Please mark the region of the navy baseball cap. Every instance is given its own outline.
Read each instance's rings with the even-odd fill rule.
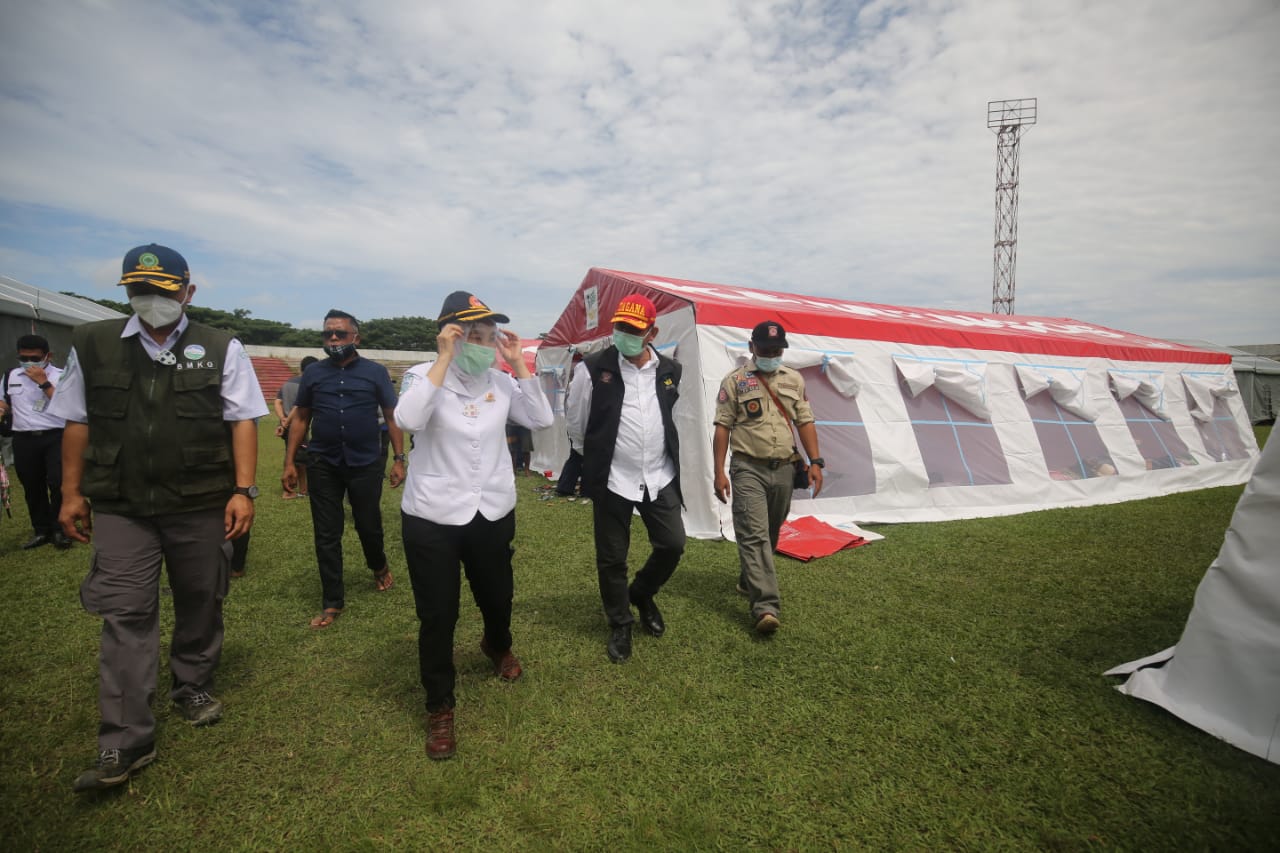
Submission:
[[[190,281],[190,272],[186,261],[179,253],[167,247],[156,244],[150,244],[133,248],[125,255],[122,267],[122,276],[117,285],[146,284],[171,292],[177,291]]]
[[[750,341],[757,347],[766,349],[777,348],[788,348],[785,329],[776,321],[765,321],[754,327]]]
[[[438,326],[443,326],[449,323],[466,323],[484,321],[506,324],[510,322],[508,316],[494,312],[473,294],[463,291],[455,291],[446,297],[437,320]]]

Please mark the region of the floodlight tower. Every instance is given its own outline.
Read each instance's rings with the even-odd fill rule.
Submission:
[[[988,102],[987,124],[997,135],[997,176],[995,202],[994,278],[993,282],[992,313],[1014,314],[1020,139],[1025,131],[1037,122],[1037,98],[1010,100]]]

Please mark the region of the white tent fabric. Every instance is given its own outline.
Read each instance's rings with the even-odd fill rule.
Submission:
[[[1118,399],[1126,399],[1132,396],[1154,414],[1166,421],[1171,419],[1164,403],[1163,375],[1138,376],[1125,371],[1111,370],[1110,377],[1113,389]]]
[[[1255,470],[1238,503],[1220,551],[1197,589],[1193,607],[1178,644],[1164,652],[1108,670],[1107,675],[1130,675],[1118,691],[1157,704],[1186,721],[1259,757],[1280,764],[1280,523],[1280,439],[1273,438],[1264,449]]]
[[[1184,372],[1183,377],[1188,393],[1191,416],[1198,421],[1209,422],[1213,416],[1215,398],[1229,397],[1237,394],[1238,392],[1232,380],[1224,376],[1208,378]]]
[[[1097,420],[1098,412],[1088,399],[1084,380],[1083,371],[1067,368],[1052,368],[1043,366],[1015,365],[1015,369],[1024,393],[1024,398],[1029,399],[1047,389],[1058,406],[1082,419],[1092,422]]]
[[[827,467],[822,494],[794,493],[793,513],[863,523],[919,522],[1005,515],[1056,507],[1097,505],[1247,481],[1257,459],[1257,446],[1239,397],[1219,399],[1209,439],[1197,427],[1183,375],[1190,370],[1210,381],[1231,374],[1230,357],[1063,318],[1014,317],[869,304],[592,268],[537,351],[538,372],[559,421],[534,435],[536,469],[557,473],[570,452],[563,422],[563,401],[575,356],[608,345],[612,307],[628,294],[641,292],[656,303],[659,348],[674,353],[685,369],[674,417],[679,431],[686,532],[697,538],[730,537],[733,514],[712,493],[712,423],[720,382],[746,355],[751,328],[764,319],[776,319],[787,329],[786,364],[804,374]],[[1111,390],[1109,378],[1124,391],[1125,401]],[[1142,400],[1154,416],[1126,398]]]

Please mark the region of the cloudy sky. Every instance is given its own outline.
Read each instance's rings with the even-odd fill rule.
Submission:
[[[590,266],[896,305],[990,311],[995,197],[995,135],[985,126],[988,100],[1037,97],[1040,120],[1022,141],[1016,310],[1021,314],[1070,317],[1147,335],[1242,344],[1280,342],[1280,2],[1233,0],[755,2],[751,0],[577,0],[157,2],[138,0],[62,0],[0,4],[0,272],[47,288],[112,299],[124,250],[153,240],[174,247],[191,262],[200,304],[313,327],[333,305],[367,318],[435,314],[451,289],[473,290],[528,337],[549,328]]]

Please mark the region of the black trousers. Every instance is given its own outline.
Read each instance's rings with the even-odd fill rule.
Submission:
[[[655,498],[648,497],[637,503],[622,497],[605,488],[593,495],[594,535],[599,585],[604,611],[611,626],[627,625],[634,621],[629,598],[627,562],[630,542],[633,508],[638,510],[647,530],[652,552],[632,584],[638,597],[653,597],[673,574],[682,555],[686,539],[679,502],[674,482],[661,490]]]
[[[502,518],[491,522],[478,513],[465,525],[442,525],[402,512],[402,538],[419,621],[419,664],[428,713],[454,707],[456,672],[453,661],[454,632],[459,613],[461,579],[460,568],[464,570],[473,598],[483,618],[485,636],[492,651],[503,652],[512,646],[510,627],[514,586],[512,562],[515,515],[514,509]]]
[[[307,466],[309,501],[313,523],[314,540],[321,581],[324,608],[343,608],[345,604],[344,594],[342,540],[345,523],[344,495],[349,499],[354,523],[368,568],[376,574],[387,566],[380,504],[382,491],[382,466],[376,462],[367,466],[334,465],[324,460],[312,459]]]
[[[15,471],[22,486],[33,529],[36,534],[51,535],[59,529],[58,520],[61,503],[61,487],[62,475],[61,450],[62,428],[32,432],[13,432],[13,451]]]
[[[556,491],[559,496],[568,496],[573,495],[578,485],[581,475],[583,456],[577,451],[571,449],[570,454],[564,465],[557,483]]]

